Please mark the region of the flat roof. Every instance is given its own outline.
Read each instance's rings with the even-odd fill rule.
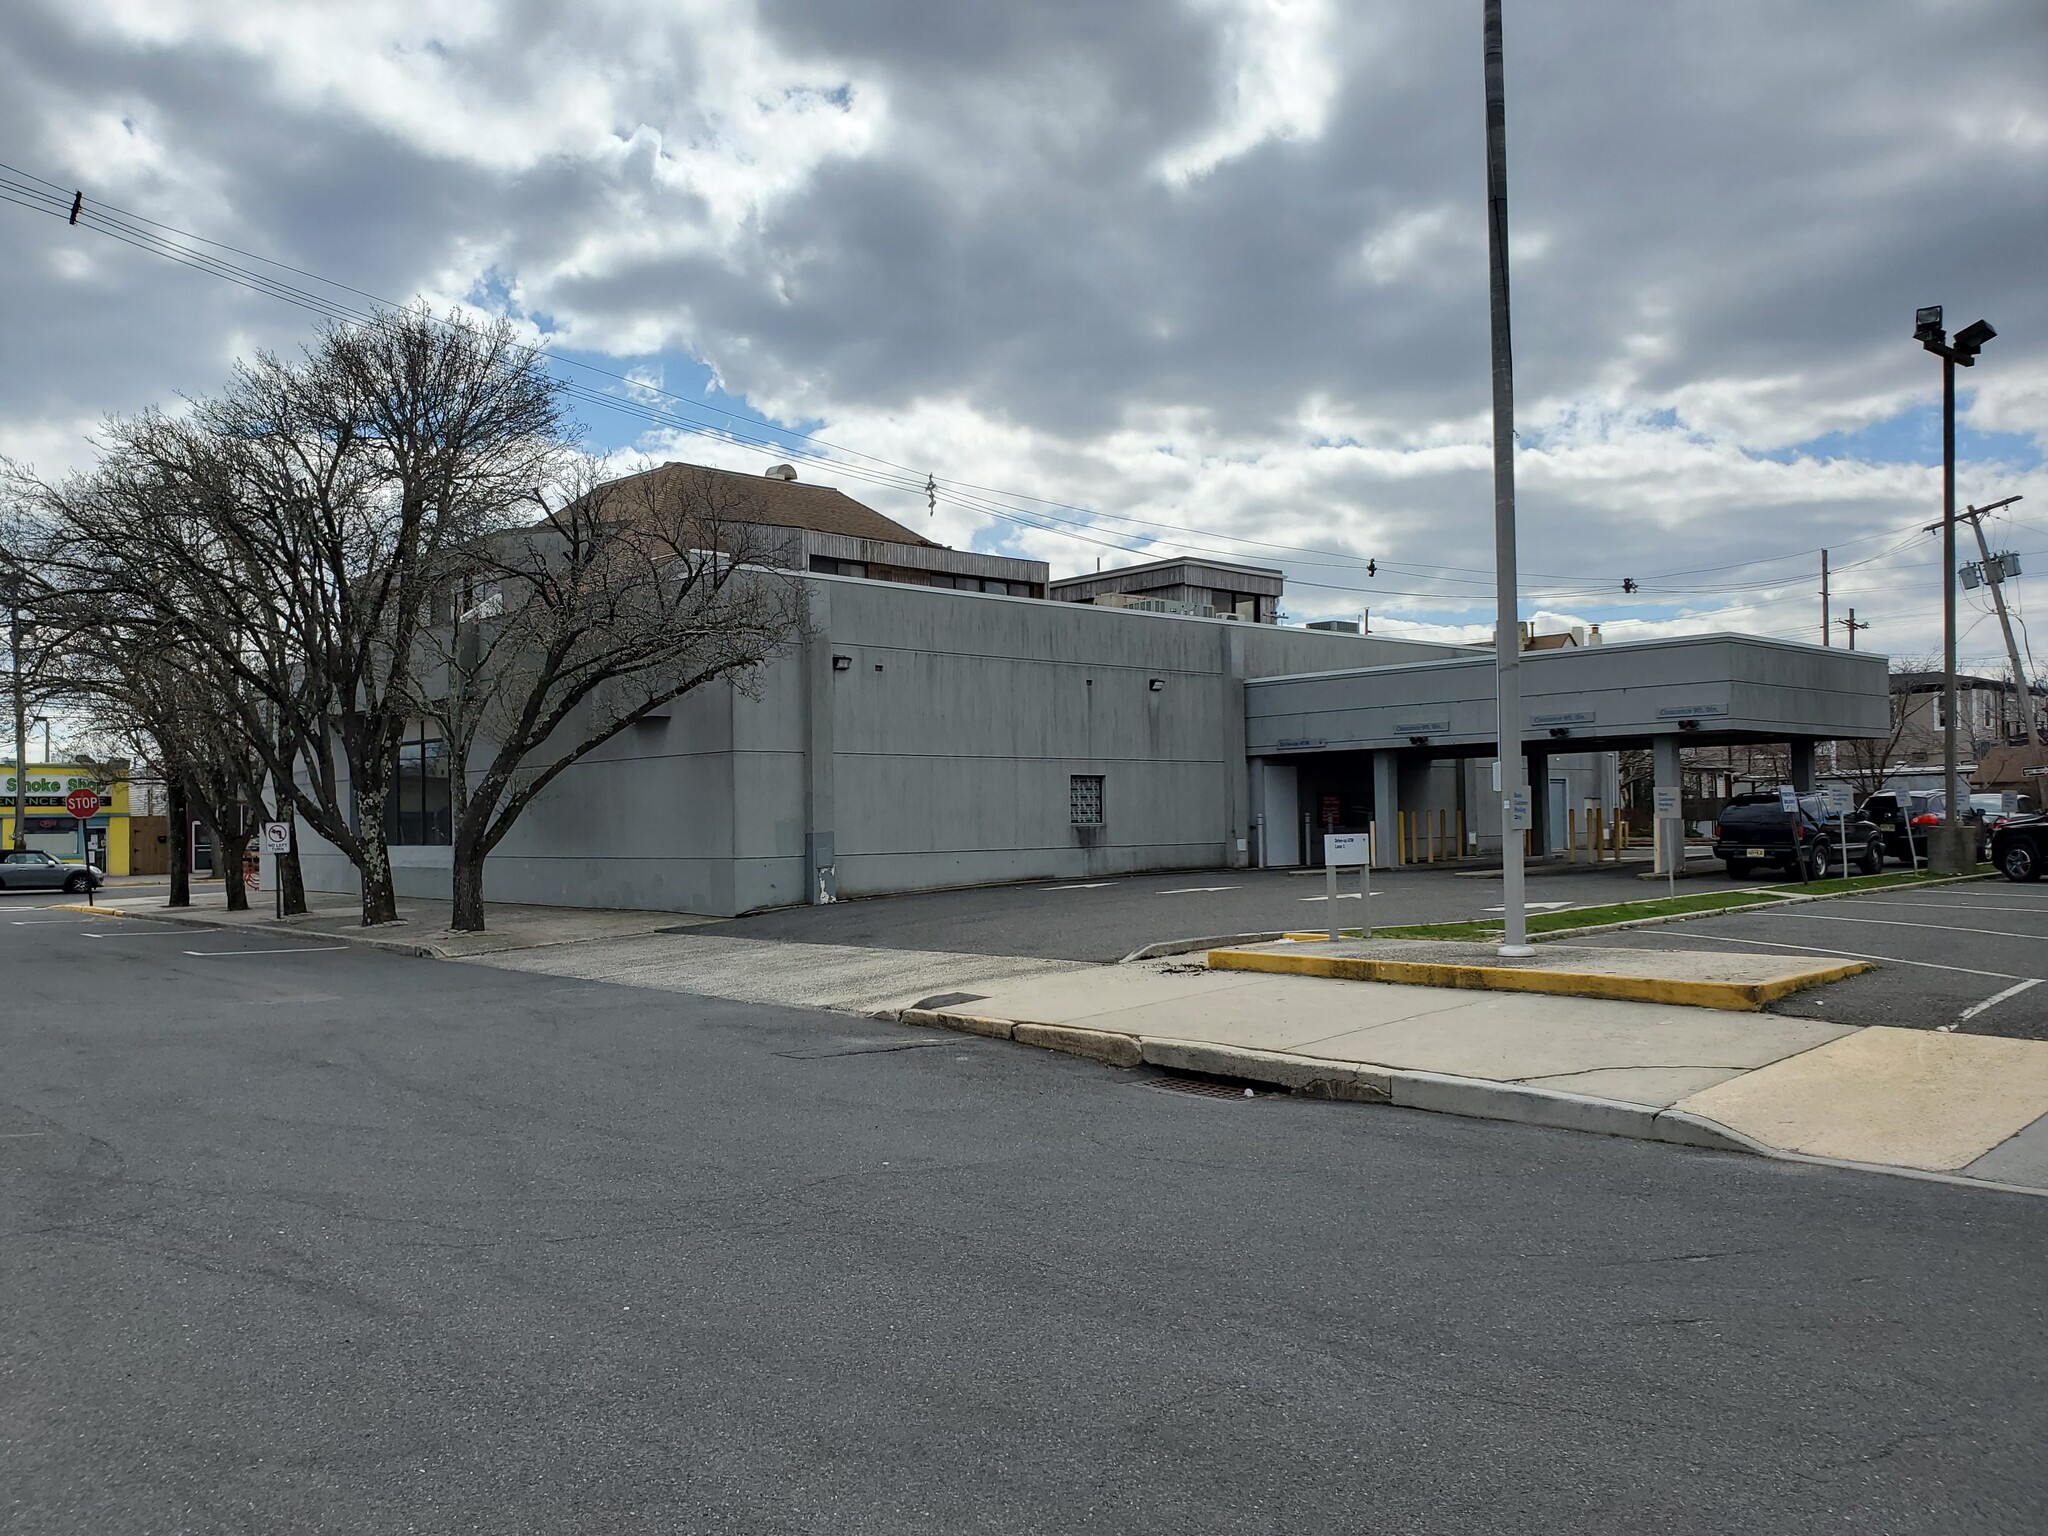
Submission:
[[[1698,744],[1886,737],[1891,728],[1886,656],[1736,634],[1714,634],[1521,654],[1524,744],[1561,752],[1609,750],[1680,732]],[[1499,738],[1493,657],[1481,655],[1256,679],[1247,682],[1247,750],[1253,755],[1427,747],[1444,756],[1495,752]]]

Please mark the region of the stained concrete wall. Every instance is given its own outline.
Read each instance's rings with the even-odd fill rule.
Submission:
[[[1247,678],[1470,654],[1451,647],[807,575],[816,635],[761,671],[754,697],[720,686],[678,700],[665,720],[634,727],[564,772],[526,814],[487,863],[489,900],[729,914],[810,900],[814,879],[806,842],[829,838],[842,897],[1041,877],[1066,877],[1243,862],[1249,825],[1244,699]],[[445,898],[450,890],[448,849],[393,849],[400,894]],[[305,867],[313,889],[353,890],[356,877],[341,855],[307,836]],[[1101,774],[1106,818],[1099,829],[1070,824],[1070,775]]]

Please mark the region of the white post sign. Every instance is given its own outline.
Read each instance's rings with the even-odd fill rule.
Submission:
[[[1675,897],[1675,874],[1679,863],[1684,857],[1682,786],[1657,785],[1655,789],[1654,815],[1657,823],[1655,847],[1666,867],[1668,893]]]
[[[261,831],[261,845],[264,854],[281,855],[291,851],[292,841],[292,824],[288,821],[274,821],[263,823]]]
[[[1361,921],[1363,937],[1371,938],[1371,925],[1369,903],[1372,856],[1371,835],[1367,833],[1328,833],[1324,838],[1326,881],[1326,899],[1328,903],[1328,938],[1334,943],[1339,937],[1339,921],[1335,904],[1338,898],[1337,869],[1344,867],[1357,867],[1360,872]]]
[[[1530,790],[1524,786],[1513,789],[1507,796],[1504,807],[1509,813],[1511,830],[1529,831],[1533,825]]]

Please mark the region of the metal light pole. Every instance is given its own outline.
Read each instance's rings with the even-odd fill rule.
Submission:
[[[1980,348],[1998,333],[1982,319],[1947,338],[1941,305],[1918,308],[1914,337],[1943,360],[1943,515],[1940,525],[1943,555],[1944,673],[1944,811],[1939,838],[1930,839],[1929,861],[1936,873],[1964,873],[1976,868],[1975,848],[1960,818],[1961,799],[1957,732],[1958,702],[1957,667],[1955,495],[1955,368],[1973,366]]]
[[[1503,40],[1500,0],[1484,0],[1483,22],[1490,284],[1496,588],[1496,669],[1504,930],[1500,953],[1506,957],[1534,954],[1528,942],[1524,879],[1523,823],[1528,819],[1519,678],[1520,647],[1515,516],[1513,385],[1509,297]]]

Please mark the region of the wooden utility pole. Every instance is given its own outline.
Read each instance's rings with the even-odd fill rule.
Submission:
[[[1825,548],[1820,553],[1820,572],[1821,582],[1820,591],[1822,610],[1822,634],[1824,646],[1831,646],[1830,598],[1828,552]]]
[[[1848,617],[1834,622],[1844,628],[1847,633],[1847,647],[1852,651],[1856,650],[1856,632],[1871,627],[1867,621],[1857,622],[1855,609],[1853,605],[1848,611]]]
[[[1968,521],[1972,527],[1980,553],[1985,581],[1990,588],[2005,642],[2029,746],[2037,747],[2041,744],[2030,681],[2023,669],[2003,594],[2003,572],[1993,561],[1981,523],[1984,515],[2020,500],[2018,495],[1982,508],[1970,507],[1954,516],[1960,521]]]

